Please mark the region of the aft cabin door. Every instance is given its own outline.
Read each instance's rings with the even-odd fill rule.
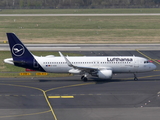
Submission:
[[[34,68],[38,68],[39,66],[36,60],[34,58],[33,62],[33,66]]]

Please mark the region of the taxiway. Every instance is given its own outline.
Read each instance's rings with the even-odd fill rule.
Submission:
[[[63,77],[55,78],[0,78],[0,119],[7,120],[29,120],[27,119],[42,120],[46,119],[49,120],[87,120],[104,120],[108,119],[113,120],[133,120],[137,119],[146,120],[159,120],[160,102],[160,66],[159,68],[160,52],[158,51],[142,51],[136,50],[138,51],[91,51],[93,52],[85,51],[71,51],[75,53],[80,53],[87,56],[89,55],[102,56],[111,56],[115,55],[119,56],[128,55],[132,55],[146,57],[157,65],[157,69],[152,72],[142,73],[136,74],[140,81],[133,81],[133,74],[118,74],[114,75],[112,80],[107,81],[103,81],[93,77],[90,77],[88,82],[84,82],[80,80],[80,76]]]

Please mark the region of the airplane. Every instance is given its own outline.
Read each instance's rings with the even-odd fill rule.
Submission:
[[[134,75],[134,81],[138,80],[136,73],[147,72],[151,71],[155,69],[156,69],[156,65],[151,62],[147,59],[142,57],[132,56],[80,56],[65,56],[60,52],[59,51],[60,56],[49,55],[44,57],[39,57],[32,54],[14,33],[6,33],[7,35],[8,40],[12,57],[13,58],[10,58],[4,59],[4,62],[10,64],[20,67],[21,67],[38,71],[46,72],[51,73],[65,73],[80,74],[81,76],[81,80],[86,81],[88,80],[88,75],[95,76],[93,77],[97,77],[100,79],[107,79],[105,80],[112,79],[113,74],[122,73],[133,73]]]

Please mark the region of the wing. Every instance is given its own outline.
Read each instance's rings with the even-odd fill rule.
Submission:
[[[68,66],[73,67],[75,69],[82,70],[80,71],[90,73],[92,71],[98,70],[98,68],[90,67],[88,67],[76,66],[71,63],[61,52],[59,52],[60,56],[64,58]]]

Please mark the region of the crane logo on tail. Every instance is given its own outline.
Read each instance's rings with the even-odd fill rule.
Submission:
[[[24,47],[20,44],[15,44],[12,48],[12,53],[16,56],[22,56],[23,55],[25,51]]]

